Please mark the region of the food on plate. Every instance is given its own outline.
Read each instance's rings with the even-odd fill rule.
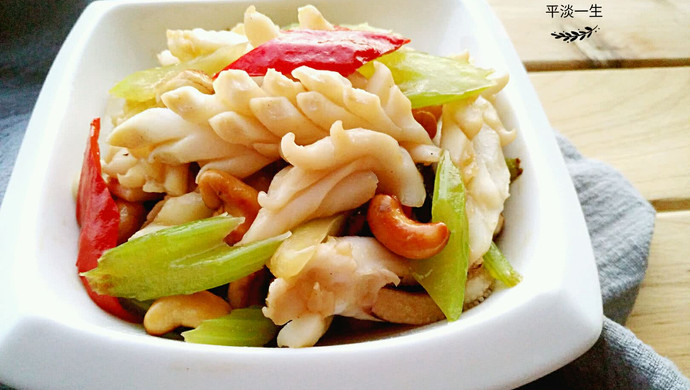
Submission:
[[[80,224],[78,271],[91,298],[104,310],[127,321],[141,322],[149,334],[181,338],[188,342],[225,345],[307,347],[319,343],[335,317],[423,326],[444,319],[455,322],[463,311],[485,300],[496,282],[512,287],[522,279],[494,243],[503,226],[503,210],[511,182],[520,174],[519,160],[504,157],[503,148],[515,138],[516,131],[505,128],[494,106],[494,97],[507,82],[507,76],[473,66],[467,55],[440,57],[414,50],[410,38],[364,25],[340,26],[329,23],[313,5],[298,8],[298,24],[282,29],[252,6],[245,11],[244,20],[229,31],[167,30],[168,47],[158,55],[159,67],[131,73],[109,91],[124,104],[110,119],[114,128],[98,143],[101,121],[94,120],[84,160],[77,202],[77,219]]]

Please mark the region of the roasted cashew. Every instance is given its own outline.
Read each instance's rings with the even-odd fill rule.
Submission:
[[[188,295],[179,295],[163,297],[156,299],[144,316],[143,326],[150,335],[162,335],[172,331],[181,326],[194,328],[200,325],[202,321],[209,319],[217,318],[227,314],[231,311],[231,306],[223,299],[207,291],[203,291]]]
[[[233,308],[243,308],[255,305],[264,306],[265,302],[266,292],[264,289],[267,283],[267,273],[265,268],[230,283],[228,289],[228,300]]]
[[[115,202],[118,208],[120,216],[120,220],[118,228],[118,244],[122,243],[128,240],[134,233],[140,229],[146,218],[146,210],[142,203],[134,202],[130,202],[116,197]]]
[[[370,202],[367,218],[370,228],[377,240],[394,253],[410,259],[422,259],[430,257],[439,252],[444,248],[449,238],[450,233],[446,225],[440,222],[432,223],[421,223],[407,217],[403,211],[401,203],[395,197],[378,193]]]
[[[437,132],[438,126],[438,121],[440,117],[440,114],[438,115],[433,111],[434,107],[425,107],[421,108],[417,108],[412,110],[413,116],[416,121],[426,130],[430,138],[434,138]]]
[[[201,173],[197,179],[199,191],[206,206],[219,212],[226,212],[231,215],[236,216],[241,216],[245,218],[244,222],[229,234],[225,240],[230,246],[239,241],[249,228],[254,220],[260,208],[257,198],[259,194],[255,189],[229,174],[219,170],[210,169]]]
[[[426,292],[411,292],[390,288],[382,288],[378,293],[377,298],[372,308],[372,313],[377,317],[385,321],[395,323],[415,325],[422,325],[438,321],[446,317]]]

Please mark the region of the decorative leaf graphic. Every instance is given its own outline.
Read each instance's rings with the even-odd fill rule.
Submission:
[[[583,40],[586,38],[590,38],[594,32],[598,31],[598,25],[594,27],[587,26],[582,30],[576,30],[557,32],[552,32],[551,35],[556,39],[561,39],[565,42],[571,43],[577,40]]]

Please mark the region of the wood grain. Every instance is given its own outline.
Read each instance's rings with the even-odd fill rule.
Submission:
[[[622,172],[645,197],[661,210],[670,210],[687,208],[690,197],[690,90],[690,67],[669,67],[663,68],[591,70],[530,73],[530,76],[552,125],[570,139],[584,155],[608,162]]]
[[[658,213],[650,253],[648,269],[635,305],[626,325],[630,329],[644,342],[652,346],[658,353],[671,359],[686,376],[690,376],[690,262],[688,256],[690,249],[690,211]]]
[[[602,6],[600,18],[590,17],[592,13],[574,13],[572,18],[562,18],[560,13],[552,17],[546,12],[548,4],[572,4],[574,9],[588,9],[593,2],[551,2],[535,1],[487,0],[504,25],[520,56],[528,70],[547,70],[589,68],[690,65],[690,2],[686,0],[606,0],[594,2]],[[566,31],[599,25],[599,31],[587,39],[566,43],[551,36],[551,32]]]
[[[584,155],[607,162],[622,172],[658,211],[647,273],[627,325],[641,340],[674,362],[686,376],[690,374],[690,92],[690,0],[606,0],[596,3],[602,5],[602,18],[591,18],[579,13],[573,18],[550,17],[546,12],[547,3],[531,1],[487,0],[505,27],[527,69],[531,71],[568,70],[548,72],[531,72],[530,76],[552,125],[568,137]],[[550,32],[574,30],[599,25],[599,31],[590,38],[569,43],[554,39]],[[590,3],[570,3],[576,8],[589,7]],[[599,70],[592,68],[629,68]]]

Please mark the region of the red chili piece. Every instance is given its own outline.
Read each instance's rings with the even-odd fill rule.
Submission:
[[[89,140],[84,156],[77,198],[77,207],[76,214],[77,220],[81,227],[79,239],[79,251],[76,264],[79,273],[86,272],[96,267],[100,257],[105,250],[115,247],[117,242],[119,219],[119,211],[102,176],[98,141],[100,130],[100,118],[96,118],[91,123]],[[91,289],[85,277],[80,278],[92,300],[105,311],[129,322],[140,322],[139,318],[122,307],[117,298],[105,295],[99,295]]]
[[[335,71],[346,77],[353,73],[364,64],[383,55],[394,51],[411,40],[394,35],[367,31],[341,29],[335,30],[290,30],[282,32],[278,37],[264,43],[244,55],[224,69],[237,69],[246,71],[250,76],[263,76],[271,68],[285,75],[290,75],[293,70],[303,65],[319,70]]]

